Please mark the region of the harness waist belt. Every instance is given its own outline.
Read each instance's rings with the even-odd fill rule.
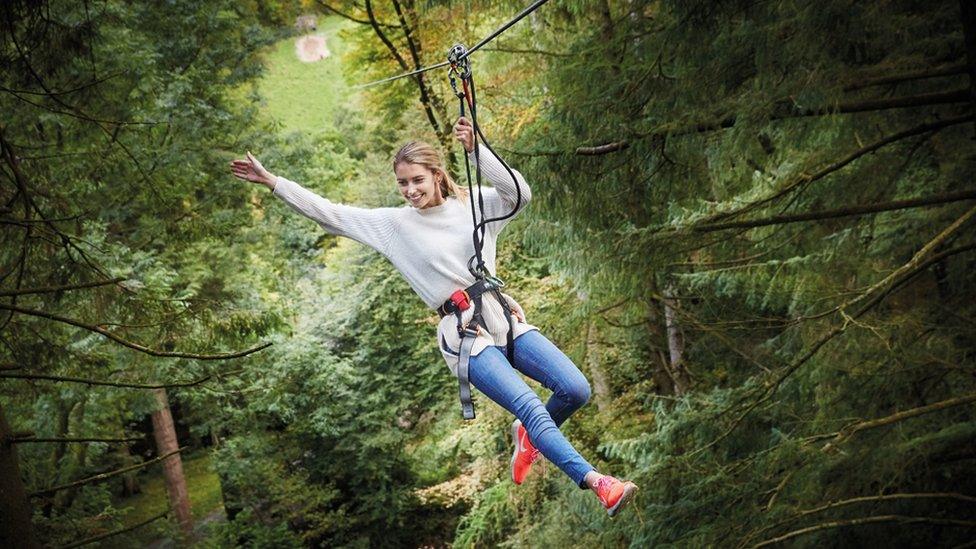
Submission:
[[[493,289],[483,278],[463,290],[458,290],[436,310],[441,318],[450,314],[456,314],[467,309],[483,294]]]

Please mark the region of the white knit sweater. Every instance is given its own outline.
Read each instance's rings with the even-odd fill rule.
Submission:
[[[435,310],[455,291],[473,284],[476,280],[467,269],[467,262],[474,253],[472,234],[473,227],[470,204],[451,196],[443,204],[423,209],[417,209],[409,205],[381,208],[362,208],[335,203],[283,177],[278,177],[273,192],[292,208],[315,221],[329,233],[350,238],[373,248],[386,257],[427,305]],[[481,175],[495,187],[483,187],[484,208],[488,219],[508,214],[516,204],[516,186],[502,163],[484,145],[479,145]],[[491,294],[483,294],[483,315],[489,333],[480,333],[473,347],[471,355],[476,355],[489,345],[505,346],[508,324],[504,315],[513,308],[520,308],[510,296],[504,295],[511,303],[504,310]],[[454,376],[456,372],[460,339],[456,329],[456,317],[449,315],[440,320],[437,334],[441,352]],[[496,274],[496,239],[510,219],[488,223],[482,251],[485,264],[491,274]],[[518,171],[513,170],[521,190],[520,212],[531,199],[531,191]],[[515,337],[537,328],[512,316]],[[473,313],[473,306],[463,313],[461,320],[467,324]],[[475,187],[473,199],[477,208],[478,192]]]

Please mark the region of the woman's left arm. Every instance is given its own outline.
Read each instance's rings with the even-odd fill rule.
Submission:
[[[482,174],[494,187],[498,193],[484,192],[486,204],[486,212],[491,218],[509,214],[517,205],[517,211],[521,211],[531,199],[532,193],[523,176],[518,170],[506,168],[505,164],[498,158],[482,143],[478,143],[478,154],[474,154],[474,131],[470,122],[462,116],[455,125],[455,136],[463,145],[471,162],[475,163],[477,158]]]

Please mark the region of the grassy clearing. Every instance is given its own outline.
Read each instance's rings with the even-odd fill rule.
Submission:
[[[183,458],[183,464],[194,521],[198,522],[215,511],[222,511],[223,502],[218,476],[211,466],[211,459],[209,451],[203,450]],[[124,515],[124,524],[129,525],[138,523],[162,512],[168,507],[168,498],[161,468],[157,466],[149,469],[140,479],[141,493],[114,503],[117,508],[130,508]],[[138,540],[142,545],[160,537],[165,525],[165,521],[159,521],[135,531],[128,536],[129,540]]]
[[[346,26],[347,22],[338,17],[320,18],[318,28],[313,34],[325,35],[327,46],[331,53],[330,57],[314,62],[302,62],[296,54],[296,36],[281,40],[272,46],[266,54],[267,71],[258,85],[263,109],[268,116],[279,123],[283,132],[317,133],[331,127],[337,106],[344,104],[350,90],[343,76],[341,58],[346,50],[346,45],[339,35],[339,31]]]

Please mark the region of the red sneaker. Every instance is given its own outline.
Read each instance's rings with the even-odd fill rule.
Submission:
[[[610,516],[612,517],[630,501],[633,497],[638,488],[634,483],[627,481],[621,481],[609,475],[603,475],[596,483],[596,493],[598,497]]]
[[[540,452],[533,446],[528,437],[527,431],[517,418],[513,423],[511,429],[512,436],[515,447],[511,460],[511,471],[513,482],[517,485],[522,484],[532,464],[538,459]]]

